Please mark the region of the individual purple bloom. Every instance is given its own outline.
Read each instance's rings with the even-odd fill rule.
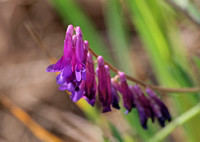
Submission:
[[[94,65],[93,61],[92,54],[88,52],[87,57],[86,68],[87,72],[86,73],[85,94],[86,99],[90,105],[91,104],[93,106],[94,106],[96,99],[96,83],[95,76]]]
[[[117,94],[117,89],[115,88],[113,84],[116,82],[112,79],[111,80],[111,84],[112,84],[111,88],[112,100],[112,107],[117,108],[115,109],[120,109],[119,103],[120,99],[118,93]]]
[[[72,45],[73,43],[72,38],[74,30],[74,27],[71,25],[69,25],[66,32],[66,37],[64,43],[64,59],[71,59],[72,55]]]
[[[161,126],[163,127],[165,126],[165,122],[166,120],[171,121],[171,117],[169,112],[167,108],[164,103],[160,100],[154,91],[152,91],[149,87],[148,89],[147,87],[146,92],[149,96],[150,100],[150,105],[152,109],[154,114],[157,118]]]
[[[107,105],[109,106],[107,106],[109,109],[112,102],[112,88],[111,83],[110,70],[108,65],[105,65],[106,74],[107,86],[108,95],[107,96]]]
[[[86,78],[86,68],[83,62],[84,60],[84,44],[82,36],[82,33],[80,27],[76,27],[75,32],[76,30],[76,53],[75,51],[76,55],[76,62],[75,73],[76,79],[79,83],[82,79],[85,80]]]
[[[136,86],[129,86],[129,87],[133,93],[134,95],[135,105],[137,109],[140,119],[141,124],[144,129],[147,129],[147,124],[148,118],[152,118],[152,122],[154,120],[153,113],[151,109],[150,104],[148,99],[143,93],[141,89],[138,85],[134,85]]]
[[[98,91],[99,99],[103,107],[103,112],[111,111],[111,108],[110,107],[112,98],[111,93],[111,89],[108,87],[111,87],[110,83],[108,81],[109,75],[108,77],[108,72],[107,72],[105,67],[104,65],[104,61],[102,56],[100,56],[97,58],[98,66],[96,70],[98,79]]]
[[[75,29],[76,35],[73,35],[74,31],[74,27],[71,25],[69,25],[66,32],[66,35],[64,43],[64,51],[63,55],[59,61],[55,64],[49,66],[46,70],[48,72],[60,72],[60,73],[56,78],[57,82],[60,86],[59,85],[59,90],[67,90],[72,93],[71,94],[71,98],[74,102],[78,100],[84,96],[85,92],[85,88],[86,72],[86,68],[84,60],[88,59],[83,56],[88,52],[84,49],[88,49],[89,48],[84,45],[88,46],[87,42],[83,43],[82,33],[80,27],[76,27]]]
[[[134,100],[132,91],[130,90],[126,80],[126,77],[124,73],[122,72],[117,73],[119,74],[120,84],[120,88],[119,90],[122,95],[123,100],[123,104],[126,109],[127,109],[126,113],[130,112],[132,108],[132,107],[136,106],[134,104]]]

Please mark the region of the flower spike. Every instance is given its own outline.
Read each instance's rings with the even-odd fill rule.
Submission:
[[[119,74],[120,84],[121,82],[120,86],[120,90],[119,90],[121,94],[122,94],[124,107],[128,110],[127,111],[126,113],[130,112],[132,108],[133,107],[135,106],[134,103],[133,93],[131,91],[128,86],[125,74],[122,72],[117,73]]]
[[[65,38],[64,43],[63,55],[56,63],[51,65],[47,67],[46,72],[59,72],[56,78],[57,83],[60,87],[58,89],[62,91],[66,90],[71,93],[70,99],[75,102],[83,98],[92,106],[94,106],[96,99],[97,94],[102,107],[102,111],[103,113],[111,111],[111,104],[113,108],[120,109],[119,103],[120,99],[118,92],[122,95],[123,105],[126,109],[126,113],[130,112],[133,108],[137,109],[141,124],[144,129],[147,129],[147,122],[149,118],[154,122],[154,119],[157,118],[161,126],[165,126],[165,120],[171,121],[171,117],[169,112],[167,108],[163,102],[159,98],[154,91],[153,92],[150,88],[146,88],[146,94],[144,94],[141,88],[137,85],[129,86],[126,79],[132,77],[125,75],[125,73],[119,71],[108,63],[104,61],[103,57],[98,55],[92,51],[89,47],[89,43],[87,40],[83,40],[83,35],[80,27],[77,27],[74,29],[73,25],[69,25],[67,29]],[[118,74],[116,77],[111,79],[110,73],[110,69],[111,69]],[[93,59],[92,54],[97,58],[97,67],[95,72]],[[146,87],[144,83],[136,80],[135,82],[140,84]],[[96,74],[98,79],[98,84],[97,84],[95,76]]]
[[[94,106],[96,99],[96,83],[95,76],[94,65],[93,61],[92,54],[88,52],[87,57],[86,68],[87,72],[86,73],[86,79],[85,83],[86,81],[85,90],[85,95],[86,99],[90,105],[91,104],[93,106]]]
[[[111,103],[110,98],[111,98],[110,94],[111,95],[109,91],[111,91],[107,88],[110,87],[107,81],[108,80],[107,77],[107,73],[104,65],[104,61],[102,56],[100,56],[97,58],[98,66],[96,70],[98,79],[98,91],[99,99],[103,107],[103,112],[111,111],[110,105]]]

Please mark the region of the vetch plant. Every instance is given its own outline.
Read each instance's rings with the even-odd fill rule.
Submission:
[[[88,41],[84,41],[82,33],[80,27],[75,28],[70,24],[67,29],[66,35],[64,43],[64,51],[63,55],[59,61],[55,64],[49,66],[46,70],[48,72],[60,72],[60,74],[56,77],[57,83],[59,85],[59,90],[66,90],[71,92],[71,98],[74,103],[83,97],[90,105],[94,106],[97,96],[96,94],[98,93],[98,97],[101,104],[103,108],[102,112],[104,113],[110,111],[111,111],[111,106],[116,109],[120,109],[119,102],[119,96],[118,92],[122,95],[123,105],[126,109],[126,113],[129,113],[133,108],[137,109],[140,119],[141,124],[144,129],[147,129],[147,121],[150,117],[153,123],[156,117],[157,118],[161,126],[165,127],[165,120],[171,121],[171,117],[167,108],[163,102],[159,98],[154,91],[145,84],[144,83],[133,78],[131,80],[137,84],[133,86],[127,84],[127,78],[131,78],[129,76],[113,67],[104,61],[103,57],[95,54],[89,47]],[[93,59],[92,54],[97,58],[97,67],[95,72]],[[118,74],[113,78],[110,77],[110,68]],[[143,92],[139,85],[139,84],[146,88],[146,93]],[[95,74],[98,79],[98,84],[96,81]],[[152,88],[156,88],[153,85]]]

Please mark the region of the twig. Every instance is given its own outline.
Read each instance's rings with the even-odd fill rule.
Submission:
[[[166,93],[176,93],[174,92],[178,93],[191,92],[196,92],[200,91],[200,87],[190,88],[167,88],[154,85],[150,84],[146,84],[140,80],[137,79],[133,77],[126,74],[127,79],[134,82],[139,84],[144,87],[149,87],[153,89],[159,91],[157,92]],[[117,74],[118,74],[119,70],[111,65],[111,64],[104,60],[105,64],[108,65],[111,70]],[[90,48],[89,47],[89,50],[96,58],[100,55],[98,55]]]
[[[12,101],[6,96],[1,94],[0,97],[0,101],[2,105],[6,108],[18,119],[34,134],[37,138],[44,142],[65,142],[59,138],[46,130],[43,128],[35,121],[25,112],[12,103]]]
[[[188,88],[167,88],[150,84],[147,84],[142,81],[135,78],[126,74],[125,74],[127,78],[127,79],[140,85],[146,88],[146,87],[150,87],[152,89],[161,93],[181,93],[194,92],[198,92],[200,91],[200,87]],[[45,45],[39,37],[37,33],[34,29],[31,23],[30,22],[26,22],[28,23],[25,23],[25,26],[30,34],[33,38],[38,44],[45,52],[50,60],[51,62],[52,60],[52,58],[54,62],[55,60],[55,59],[48,51]],[[111,70],[117,74],[118,74],[119,70],[106,61],[104,59],[105,64],[108,65]],[[97,58],[100,55],[97,55],[90,47],[89,50],[92,54],[94,56]]]

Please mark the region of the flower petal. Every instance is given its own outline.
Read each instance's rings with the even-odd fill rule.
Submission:
[[[64,91],[64,90],[68,90],[70,92],[74,92],[75,90],[74,85],[71,83],[67,83],[69,84],[66,84],[59,86],[59,90]]]
[[[71,98],[73,102],[75,102],[82,98],[84,94],[84,90],[80,90],[78,91],[72,92]]]
[[[57,72],[61,70],[62,70],[63,56],[56,62],[58,63],[54,64],[53,64],[47,67],[46,72]]]
[[[61,85],[62,84],[65,82],[65,78],[63,76],[61,72],[56,78],[57,84]]]
[[[64,75],[64,78],[66,78],[72,75],[72,72],[70,64],[69,66],[64,67],[63,71],[62,72],[63,77]]]

